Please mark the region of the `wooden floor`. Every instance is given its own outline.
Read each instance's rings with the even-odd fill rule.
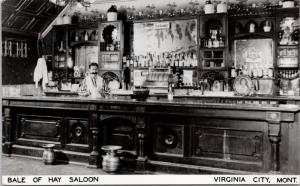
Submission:
[[[105,175],[109,174],[100,169],[88,168],[86,165],[57,163],[54,165],[45,165],[40,158],[36,158],[21,156],[14,155],[11,157],[5,156],[7,155],[2,155],[2,175],[79,175],[77,174],[84,175]],[[129,170],[125,170],[121,169],[120,171],[112,174],[132,174],[136,175],[143,174],[164,174],[155,172],[157,173],[147,171],[141,172]]]

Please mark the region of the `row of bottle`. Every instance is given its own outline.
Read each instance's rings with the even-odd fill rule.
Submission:
[[[123,65],[125,65],[128,67],[149,67],[166,68],[171,66],[184,67],[196,67],[197,65],[197,55],[193,52],[185,52],[177,53],[175,54],[166,52],[164,53],[159,54],[153,53],[148,52],[147,55],[131,56],[123,57]]]
[[[225,65],[224,60],[203,60],[203,66],[207,68],[221,68],[225,67]]]
[[[265,66],[260,66],[252,67],[252,65],[249,69],[247,65],[242,65],[242,67],[241,68],[237,68],[233,67],[231,69],[231,77],[235,77],[241,75],[245,75],[249,76],[253,78],[273,78],[274,74],[273,72],[273,68],[269,68]]]
[[[174,85],[174,89],[184,89],[188,91],[189,92],[193,90],[210,91],[216,92],[221,91],[229,91],[230,89],[229,83],[223,80],[215,80],[212,84],[208,83],[207,79],[205,79],[196,83],[181,83],[183,82]]]
[[[204,38],[201,38],[200,46],[203,48],[220,48],[225,47],[225,38],[223,37],[211,38],[213,37],[208,37]]]
[[[278,75],[280,78],[291,79],[298,77],[299,73],[299,71],[297,70],[281,70],[277,73],[279,73]]]
[[[74,33],[74,35],[72,37],[72,41],[78,42],[79,41],[94,41],[98,40],[98,31],[96,30],[86,30],[79,32],[79,31]]]

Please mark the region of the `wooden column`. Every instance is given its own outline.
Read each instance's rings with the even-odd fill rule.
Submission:
[[[3,153],[7,154],[7,155],[11,156],[12,152],[13,139],[12,130],[11,113],[11,109],[9,108],[4,108],[4,121],[5,129],[5,134],[2,135],[5,135],[5,142],[3,148]]]
[[[271,155],[270,159],[272,160],[271,163],[271,170],[272,172],[276,172],[280,171],[280,144],[279,144],[281,140],[281,122],[280,124],[281,118],[281,113],[279,112],[267,112],[266,118],[268,123],[268,132],[269,140],[271,144]]]
[[[98,132],[99,134],[98,118],[97,105],[91,105],[93,104],[89,105],[90,116],[89,121],[89,129],[90,133],[89,137],[91,153],[90,152],[89,162],[89,166],[87,167],[94,168],[98,168],[100,164],[100,160],[98,142]]]
[[[137,133],[136,131],[138,141],[137,142],[137,156],[138,154],[137,163],[137,170],[143,171],[147,169],[146,165],[147,163],[147,159],[148,159],[145,152],[145,139],[147,138],[146,131],[146,126],[145,107],[137,107],[136,110],[136,125]]]

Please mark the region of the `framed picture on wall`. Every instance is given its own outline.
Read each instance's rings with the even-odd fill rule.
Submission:
[[[274,46],[273,41],[274,40],[266,38],[268,39],[251,39],[239,40],[235,40],[234,45],[235,54],[234,58],[235,62],[235,68],[237,69],[246,70],[249,72],[256,70],[254,71],[262,71],[274,67],[273,59],[274,57]]]
[[[140,55],[145,56],[149,53],[155,54],[168,53],[196,53],[197,43],[197,19],[187,19],[185,20],[179,20],[159,21],[139,22],[135,22],[133,27],[134,31],[133,45],[134,55]]]

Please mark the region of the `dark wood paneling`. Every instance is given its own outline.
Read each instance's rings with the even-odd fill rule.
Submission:
[[[32,32],[39,32],[40,30],[44,30],[51,22],[50,20],[44,19],[36,19],[30,26],[28,29]]]
[[[44,117],[40,116],[22,115],[18,115],[18,125],[20,128],[18,137],[25,138],[33,139],[37,139],[59,141],[61,136],[60,132],[60,128],[62,124],[62,118],[56,117]]]
[[[23,10],[23,11],[27,12],[36,13],[34,14],[39,14],[43,8],[44,8],[47,3],[48,2],[44,0],[34,1],[36,0],[31,0]]]
[[[63,7],[57,6],[47,0],[7,0],[2,3],[2,17],[2,28],[7,30],[12,29],[22,32],[25,34],[37,34],[43,31],[55,18],[61,11]],[[35,19],[38,19],[37,24]]]
[[[230,173],[244,171],[249,171],[259,173],[267,173],[274,170],[283,173],[299,174],[299,143],[296,143],[299,137],[299,107],[286,107],[275,105],[262,106],[257,108],[250,106],[219,104],[198,104],[185,102],[153,101],[140,102],[132,100],[103,99],[95,100],[76,98],[38,97],[19,97],[15,98],[4,98],[3,102],[5,113],[4,125],[7,129],[5,135],[6,141],[4,145],[4,152],[9,154],[11,148],[33,149],[37,145],[54,142],[52,138],[57,138],[55,131],[62,135],[55,148],[62,150],[72,150],[72,154],[80,156],[82,152],[90,152],[89,165],[98,165],[99,161],[94,156],[98,157],[102,145],[121,145],[125,153],[134,155],[128,157],[137,163],[137,167],[141,167],[144,159],[144,165],[156,166],[157,165],[177,168],[196,169],[200,172],[217,172]],[[78,126],[82,129],[87,125],[88,139],[74,139],[70,134]],[[53,118],[61,118],[61,125],[59,129],[55,128]],[[26,118],[25,123],[26,130],[22,128],[22,117]],[[15,129],[21,129],[18,135],[12,134]],[[125,108],[131,108],[132,112],[122,110]],[[18,138],[23,131],[23,138]],[[41,141],[45,135],[46,139]],[[17,115],[22,116],[17,119]],[[38,126],[43,128],[38,130]],[[78,122],[83,124],[76,125]]]
[[[3,4],[2,5],[3,7],[7,6],[12,8],[16,8],[19,7],[23,2],[24,4],[24,1],[18,0],[4,0]]]
[[[2,21],[2,25],[6,25],[6,21],[8,20],[11,15],[12,17],[12,12],[5,10],[2,9],[2,19],[1,17]]]
[[[219,158],[223,159],[257,161],[262,159],[263,136],[262,132],[248,131],[237,130],[227,129],[205,128],[194,128],[194,132],[193,137],[195,144],[195,146],[193,154],[198,157],[202,157]]]
[[[80,119],[72,119],[68,118],[67,121],[68,130],[67,135],[68,133],[67,139],[67,143],[84,144],[88,144],[88,120]]]
[[[119,145],[123,147],[123,149],[130,150],[134,150],[136,149],[135,138],[136,140],[135,133],[135,124],[131,121],[128,119],[121,118],[120,116],[116,116],[110,119],[106,119],[101,122],[101,126],[103,126],[103,131],[105,131],[104,134],[100,140],[103,140],[103,145],[108,145],[110,144],[115,145]]]
[[[153,124],[155,125],[154,129],[155,131],[153,136],[154,144],[154,153],[159,154],[183,156],[184,152],[184,142],[185,144],[184,137],[184,125],[179,125]]]
[[[11,27],[9,28],[18,29],[19,29],[23,30],[26,26],[32,19],[29,17],[25,17],[21,15],[16,16],[15,18],[9,26]]]
[[[46,5],[44,11],[43,9],[43,13],[42,14],[46,16],[50,16],[57,15],[60,13],[61,10],[62,9],[57,6],[51,3],[50,3]]]

